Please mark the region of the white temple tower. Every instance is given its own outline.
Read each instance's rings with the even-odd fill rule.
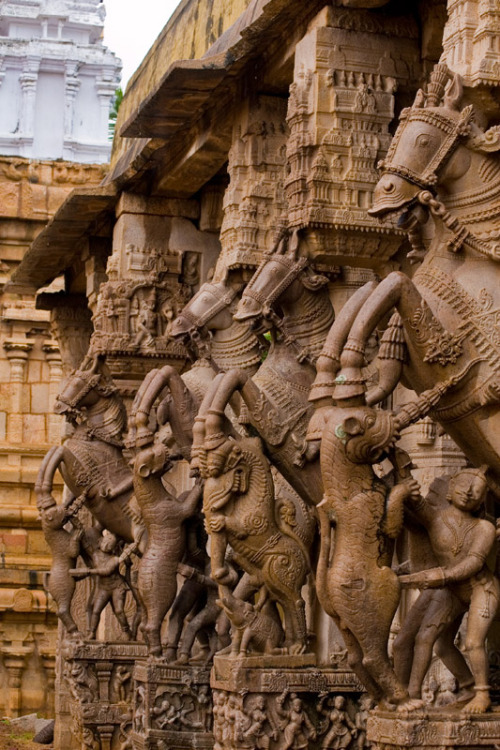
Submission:
[[[102,0],[0,0],[0,155],[14,155],[37,159],[56,159],[92,163],[103,163],[109,160],[111,144],[108,140],[108,118],[115,91],[119,84],[120,60],[102,44],[102,35],[105,12]]]

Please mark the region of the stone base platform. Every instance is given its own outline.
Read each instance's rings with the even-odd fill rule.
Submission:
[[[213,749],[212,720],[212,695],[210,687],[210,674],[207,668],[188,665],[184,666],[171,666],[151,659],[136,664],[134,671],[134,687],[133,724],[130,736],[132,750],[183,750],[194,748],[205,750]]]
[[[346,668],[317,668],[313,655],[308,654],[301,656],[260,656],[242,657],[215,656],[211,678],[214,723],[213,728],[216,750],[247,750],[251,748],[265,748],[275,750],[286,747],[304,747],[304,736],[309,750],[331,747],[323,743],[332,731],[331,719],[333,702],[339,696],[344,697],[343,708],[353,719],[358,709],[358,698],[363,689],[355,676]]]
[[[89,641],[81,643],[65,642],[64,647],[65,668],[61,681],[60,709],[58,716],[57,747],[66,750],[79,750],[83,747],[91,747],[97,750],[120,750],[132,726],[133,669],[137,660],[146,659],[147,649],[143,643],[133,642],[102,643]]]
[[[464,716],[459,709],[448,706],[444,708],[431,708],[413,713],[405,717],[392,712],[372,711],[367,726],[367,736],[373,750],[406,750],[410,748],[422,748],[422,750],[460,750],[464,748],[471,750],[497,750],[500,746],[500,707],[483,715],[479,714],[471,717]]]

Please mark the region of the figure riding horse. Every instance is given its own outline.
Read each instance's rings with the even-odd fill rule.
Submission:
[[[310,506],[318,503],[323,495],[318,466],[307,461],[305,436],[311,410],[307,400],[309,390],[315,376],[314,364],[334,319],[333,311],[326,287],[328,278],[315,272],[305,257],[300,257],[298,237],[285,231],[272,252],[264,256],[261,264],[245,289],[234,317],[241,322],[252,323],[256,332],[272,330],[273,340],[268,355],[253,378],[241,370],[230,370],[221,380],[206,416],[208,431],[213,420],[217,420],[219,411],[224,410],[235,392],[239,392],[248,411],[248,421],[259,434],[273,463],[305,503]],[[195,426],[195,446],[198,445]]]
[[[189,461],[192,442],[192,428],[198,409],[217,371],[239,366],[251,375],[255,372],[261,359],[259,342],[248,326],[234,321],[232,314],[241,285],[230,286],[228,278],[216,283],[206,282],[183,309],[181,313],[172,323],[170,335],[195,352],[199,357],[192,369],[181,375],[171,366],[153,370],[147,375],[137,393],[130,415],[130,427],[127,443],[138,448],[153,442],[153,432],[150,425],[151,412],[156,401],[160,399],[157,411],[158,427],[169,424],[178,449],[184,458]]]
[[[412,107],[404,111],[376,188],[371,215],[381,217],[394,212],[402,213],[398,224],[415,237],[419,226],[432,215],[436,231],[419,269],[412,280],[402,272],[391,272],[371,293],[356,313],[349,329],[333,326],[318,362],[318,375],[311,396],[321,408],[332,395],[338,403],[362,397],[366,389],[362,370],[368,338],[389,312],[396,308],[381,350],[381,393],[366,402],[373,404],[392,391],[400,380],[419,394],[440,382],[449,384],[432,413],[475,465],[489,465],[488,482],[500,498],[500,431],[498,427],[500,399],[500,277],[500,226],[500,128],[494,127],[484,133],[473,121],[473,107],[460,108],[462,88],[459,76],[452,77],[445,64],[434,69],[426,95],[420,90]]]

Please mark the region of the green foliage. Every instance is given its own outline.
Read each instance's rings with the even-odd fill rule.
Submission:
[[[113,141],[118,113],[124,95],[123,91],[120,87],[116,89],[112,107],[110,112],[108,128],[108,140]]]

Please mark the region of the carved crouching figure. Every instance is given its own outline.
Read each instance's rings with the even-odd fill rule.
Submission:
[[[222,433],[216,431],[208,436],[203,448],[198,449],[196,458],[202,474],[206,478],[203,505],[207,528],[211,538],[212,575],[219,584],[222,598],[232,580],[230,571],[225,561],[226,549],[229,544],[233,550],[233,559],[247,574],[254,591],[264,587],[271,599],[281,605],[285,622],[285,647],[292,653],[304,653],[306,646],[305,604],[300,593],[308,571],[307,555],[298,540],[281,528],[275,512],[274,488],[269,465],[262,452],[260,440],[251,438],[237,441],[226,439]]]
[[[377,478],[372,467],[391,446],[397,435],[392,414],[362,405],[352,405],[348,401],[344,407],[332,407],[323,434],[321,453],[321,464],[325,496],[319,507],[321,529],[321,546],[317,574],[317,594],[323,607],[339,626],[347,646],[349,663],[362,682],[377,700],[384,698],[393,704],[407,700],[407,691],[396,677],[388,657],[387,646],[391,624],[399,602],[400,586],[396,575],[391,568],[393,542],[402,528],[404,499],[418,491],[418,484],[409,477],[389,491],[387,485]],[[331,554],[332,522],[334,526],[334,548]]]
[[[146,611],[146,621],[142,627],[148,642],[150,655],[160,656],[162,650],[160,636],[162,622],[173,603],[177,592],[177,567],[183,557],[185,549],[185,530],[182,523],[195,513],[202,494],[202,486],[198,483],[190,492],[182,493],[178,499],[170,494],[163,485],[161,478],[169,464],[168,451],[163,445],[157,445],[140,452],[136,458],[134,468],[134,490],[148,534],[145,551],[140,562],[138,577],[138,588],[141,599]]]

